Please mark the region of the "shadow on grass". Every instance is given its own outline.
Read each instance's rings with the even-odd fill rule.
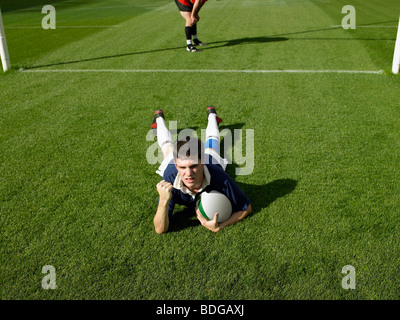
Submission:
[[[272,203],[278,199],[287,195],[294,191],[297,185],[297,181],[292,179],[278,179],[263,185],[257,185],[241,183],[237,184],[250,199],[253,211],[249,218],[266,208]],[[169,232],[177,232],[184,229],[196,226],[200,226],[200,223],[195,216],[194,208],[187,208],[176,212],[172,215]]]
[[[90,62],[94,61],[125,57],[143,54],[171,51],[180,50],[185,50],[185,47],[179,46],[180,47],[175,47],[159,49],[141,51],[104,56],[98,57],[93,57],[84,59],[80,59],[68,61],[58,62],[53,63],[34,66],[28,66],[23,69],[27,69],[25,70],[33,69],[49,67],[67,65],[80,63],[85,62]],[[282,41],[287,40],[287,38],[275,37],[249,37],[245,38],[237,39],[223,41],[219,41],[210,43],[211,46],[217,44],[217,46],[212,47],[207,47],[207,50],[238,45],[242,44],[257,43],[265,43],[277,41]]]
[[[282,37],[276,36],[278,37],[266,37],[262,36],[264,37],[248,37],[230,40],[228,41],[222,41],[210,42],[209,45],[219,45],[206,49],[213,49],[225,47],[236,46],[236,45],[249,44],[258,43],[256,44],[265,43],[276,42],[289,40],[288,38]]]
[[[286,179],[278,179],[263,185],[254,185],[250,184],[238,183],[238,185],[248,196],[251,200],[253,212],[252,215],[256,214],[266,208],[272,203],[278,199],[287,195],[294,191],[297,185],[297,181],[292,179],[284,178]]]
[[[319,32],[330,31],[342,29],[342,26],[332,26],[330,27],[307,30],[278,34],[270,36],[253,37],[249,37],[211,42],[209,43],[210,47],[205,47],[205,50],[209,50],[246,44],[258,44],[291,40],[312,40],[316,41],[323,40],[340,41],[344,40],[349,41],[349,40],[356,41],[362,40],[379,41],[387,41],[395,39],[364,38],[355,38],[321,37],[306,38],[290,37],[298,35]],[[178,47],[164,48],[141,51],[96,57],[87,58],[68,61],[64,61],[34,66],[26,66],[25,69],[32,69],[66,65],[102,60],[125,57],[144,54],[180,50],[184,50],[184,47],[180,46]],[[384,21],[358,25],[360,27],[379,25],[387,23],[398,22],[394,20]]]
[[[281,37],[286,36],[284,37],[290,36],[311,33],[325,31],[331,31],[340,29],[344,28],[340,25],[336,26],[333,26],[325,28],[321,28],[308,30],[304,30],[300,31],[285,33],[273,35],[272,37]],[[399,21],[397,20],[391,20],[387,21],[383,21],[370,23],[361,24],[359,24],[355,27],[360,27],[377,26],[388,23],[396,23]],[[343,38],[331,38],[327,37],[321,38],[317,37],[319,38],[311,38],[314,40],[347,40]],[[381,39],[365,39],[349,38],[349,40],[383,40]],[[290,39],[303,39],[301,38],[287,38]]]

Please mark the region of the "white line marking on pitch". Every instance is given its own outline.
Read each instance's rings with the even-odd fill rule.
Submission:
[[[164,69],[155,70],[145,69],[20,69],[19,71],[27,73],[327,73],[362,74],[382,74],[385,72],[382,70],[375,71],[371,70],[220,70],[188,69],[172,70]]]

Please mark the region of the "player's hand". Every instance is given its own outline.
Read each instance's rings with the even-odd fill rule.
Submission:
[[[160,201],[164,201],[166,202],[170,200],[172,196],[172,191],[173,187],[172,184],[163,180],[157,184],[157,190],[159,194],[160,198]]]
[[[219,213],[216,213],[214,216],[213,220],[208,221],[208,220],[203,217],[197,207],[196,208],[196,213],[197,217],[201,224],[203,226],[209,230],[213,232],[216,232],[220,231],[218,221],[217,223]]]
[[[191,16],[192,22],[192,26],[197,23],[200,19],[201,18],[197,15],[193,15]]]

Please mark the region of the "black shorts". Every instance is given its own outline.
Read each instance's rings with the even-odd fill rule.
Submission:
[[[184,5],[177,0],[175,0],[175,2],[178,7],[179,11],[187,12],[191,12],[193,8],[193,5],[189,6]]]

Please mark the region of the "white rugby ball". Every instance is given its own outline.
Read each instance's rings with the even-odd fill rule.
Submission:
[[[200,198],[197,203],[197,207],[204,218],[208,220],[213,220],[215,213],[219,213],[217,222],[221,222],[225,221],[232,215],[232,206],[230,200],[223,194],[217,191],[213,190],[209,192],[205,192],[201,193]]]

